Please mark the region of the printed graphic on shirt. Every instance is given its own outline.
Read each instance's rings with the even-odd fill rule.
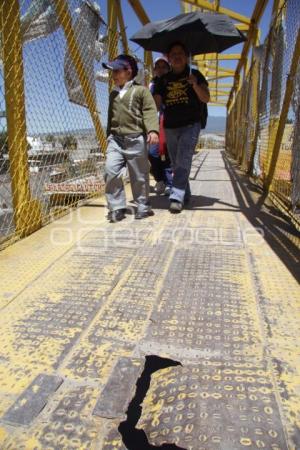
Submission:
[[[166,106],[171,106],[177,104],[188,104],[189,100],[188,93],[189,83],[188,85],[187,80],[185,77],[175,81],[170,81],[167,86],[167,90],[165,102]]]

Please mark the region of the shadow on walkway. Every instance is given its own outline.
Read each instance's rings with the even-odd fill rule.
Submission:
[[[223,205],[227,208],[218,208],[214,207],[212,211],[216,211],[219,209],[223,211],[231,211],[233,212],[240,211],[239,207],[229,203],[221,201],[219,198],[199,195],[192,195],[189,203],[185,207],[185,209],[192,210],[202,210],[208,208],[212,209],[211,207],[215,205]],[[169,209],[169,200],[167,196],[158,196],[154,195],[150,197],[151,205],[153,209]]]
[[[225,166],[230,177],[235,194],[240,207],[240,210],[254,227],[263,228],[265,241],[269,244],[272,249],[282,261],[296,280],[300,280],[300,248],[299,250],[300,238],[299,234],[291,223],[288,217],[283,215],[279,210],[275,208],[271,202],[265,199],[265,194],[257,185],[253,184],[247,175],[241,172],[236,164],[228,159],[224,151],[222,154]],[[244,199],[247,201],[247,205]]]

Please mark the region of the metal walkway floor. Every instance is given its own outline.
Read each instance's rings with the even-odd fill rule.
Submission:
[[[163,443],[176,444],[167,448],[218,450],[256,449],[279,450],[300,449],[299,298],[299,236],[271,206],[260,206],[260,197],[246,178],[237,172],[220,150],[198,152],[194,159],[191,177],[193,196],[191,206],[178,215],[169,215],[167,198],[151,197],[155,216],[143,221],[136,221],[130,217],[118,224],[108,224],[105,218],[104,199],[94,202],[55,222],[0,253],[1,276],[0,381],[0,450],[138,449],[159,448]],[[148,443],[126,447],[118,430],[119,423],[126,419],[126,412],[144,368],[146,354],[174,360],[182,364],[159,369],[153,373],[136,428],[145,431]],[[129,435],[139,434],[132,425],[124,423]]]

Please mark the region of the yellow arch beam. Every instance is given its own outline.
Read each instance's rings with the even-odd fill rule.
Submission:
[[[150,19],[142,5],[140,1],[141,0],[128,0],[129,3],[133,9],[139,19],[143,25],[144,25],[150,22]],[[148,51],[144,51],[144,58],[146,66],[149,68],[153,66],[153,63],[152,52]]]
[[[143,25],[144,25],[150,22],[149,16],[147,14],[140,1],[138,0],[128,0],[129,4],[131,5],[137,16]]]
[[[219,12],[227,15],[233,19],[237,20],[242,23],[248,25],[252,24],[251,23],[251,19],[250,18],[235,12],[235,11],[226,8],[220,7],[219,6],[218,11]],[[186,3],[208,10],[212,11],[216,11],[216,9],[215,5],[205,0],[182,0]]]
[[[195,62],[202,61],[208,61],[219,60],[217,61],[226,60],[238,60],[241,58],[241,54],[240,53],[234,54],[221,54],[213,53],[210,53],[201,55],[196,55],[192,58]]]
[[[210,92],[211,96],[217,95],[220,96],[220,95],[224,96],[228,96],[230,92],[229,90],[227,91],[215,89],[210,87]]]
[[[127,37],[126,33],[126,29],[124,21],[120,0],[116,0],[116,10],[120,33],[122,41],[123,49],[124,47],[124,52],[128,54],[129,50]]]
[[[217,69],[216,67],[204,66],[198,64],[198,68],[199,66],[201,70],[205,70],[209,73],[211,74],[215,74],[216,73],[216,69],[218,70],[218,74],[222,74],[222,75],[226,74],[229,76],[234,76],[235,72],[234,70],[230,69],[223,68],[219,68]]]
[[[54,4],[59,21],[63,28],[69,52],[76,70],[89,111],[94,125],[97,138],[103,152],[106,148],[106,137],[99,118],[95,102],[92,93],[90,85],[77,43],[76,37],[74,31],[72,24],[72,20],[67,2],[64,0],[54,0]]]

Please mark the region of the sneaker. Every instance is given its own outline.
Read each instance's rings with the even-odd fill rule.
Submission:
[[[171,187],[167,186],[166,187],[164,193],[165,196],[169,196],[171,193]]]
[[[169,208],[169,211],[172,213],[180,213],[182,211],[183,207],[182,203],[178,201],[174,200],[171,200]]]
[[[154,215],[154,214],[153,210],[150,210],[146,211],[137,211],[135,215],[135,219],[139,219],[138,220],[149,217]]]
[[[118,222],[120,221],[124,219],[125,219],[125,213],[123,209],[119,209],[119,210],[110,211],[107,217],[111,224],[112,223]]]
[[[157,195],[161,195],[164,194],[165,189],[166,187],[164,182],[162,181],[158,181],[160,182],[157,182],[154,188],[154,190]]]

